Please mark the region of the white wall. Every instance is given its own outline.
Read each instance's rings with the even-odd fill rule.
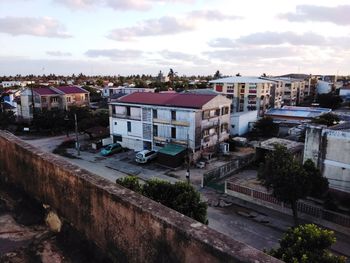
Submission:
[[[248,132],[249,130],[249,122],[255,122],[257,119],[257,111],[249,111],[251,112],[246,112],[243,114],[235,113],[231,115],[231,125],[234,125],[233,129],[231,126],[231,135],[242,135]]]

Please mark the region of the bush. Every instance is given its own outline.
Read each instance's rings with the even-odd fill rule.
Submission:
[[[138,192],[151,199],[177,211],[198,221],[202,223],[207,224],[208,223],[207,216],[207,204],[200,201],[200,196],[198,192],[192,186],[187,183],[183,182],[179,182],[172,184],[169,182],[157,179],[153,179],[148,181],[143,185],[140,184],[138,178],[135,176],[129,176],[116,180],[116,183],[121,185],[136,192]]]

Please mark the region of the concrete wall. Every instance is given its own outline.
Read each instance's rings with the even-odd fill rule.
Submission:
[[[332,130],[317,126],[309,126],[306,130],[304,153],[304,163],[307,159],[311,159],[315,163],[322,173],[329,181],[329,187],[336,190],[346,193],[350,193],[350,132],[346,132],[338,130]]]
[[[67,162],[61,158],[41,151],[29,145],[12,135],[0,131],[0,169],[2,178],[6,176],[9,181],[23,188],[26,192],[40,201],[51,206],[56,212],[90,240],[94,241],[114,262],[256,262],[280,262],[263,253],[242,243],[236,241],[178,213],[129,190],[123,188]]]

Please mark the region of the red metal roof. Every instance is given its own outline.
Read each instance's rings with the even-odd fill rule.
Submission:
[[[47,87],[42,87],[40,88],[33,88],[33,91],[41,96],[50,95],[56,95],[60,94],[55,91]]]
[[[66,94],[70,94],[83,93],[87,93],[89,92],[84,89],[76,86],[59,86],[61,87],[57,87],[55,88],[62,92]]]
[[[168,93],[152,93],[136,92],[122,97],[117,100],[119,102],[136,104],[157,105],[172,107],[193,108],[203,108],[201,107],[212,99],[218,95],[196,94],[186,94],[174,93],[176,94]]]

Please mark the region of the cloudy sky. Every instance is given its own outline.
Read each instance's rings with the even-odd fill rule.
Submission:
[[[350,0],[243,0],[85,0],[0,0],[0,75],[19,74],[69,74],[76,73],[112,75],[139,74],[145,73],[155,75],[161,70],[167,73],[171,67],[180,75],[203,74],[214,74],[216,70],[228,75],[237,74],[248,75],[297,73],[318,74],[350,74]]]

